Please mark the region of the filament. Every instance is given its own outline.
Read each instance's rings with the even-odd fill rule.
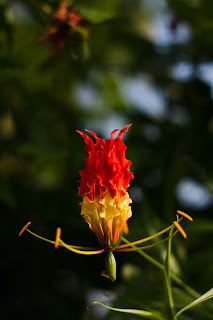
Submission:
[[[34,236],[44,241],[55,245],[55,248],[58,248],[58,246],[62,246],[67,248],[69,250],[77,253],[84,254],[91,254],[100,253],[104,251],[104,249],[101,249],[97,247],[88,247],[78,246],[68,245],[63,242],[60,238],[61,232],[61,228],[57,228],[56,235],[56,241],[50,240],[35,233],[28,229],[27,230],[28,225],[32,222],[28,222],[22,229],[19,233],[19,237],[25,230]],[[86,253],[81,253],[84,252]]]
[[[149,245],[141,247],[129,248],[120,249],[118,246],[117,249],[114,251],[124,252],[128,252],[141,250],[145,250],[156,246],[160,244],[165,242],[172,237],[177,234],[178,230],[177,230],[170,236],[169,236],[162,240],[156,243]],[[128,243],[131,245],[132,245],[132,243]]]
[[[60,239],[59,242],[61,245],[62,246],[71,251],[79,254],[88,255],[98,254],[103,252],[104,250],[104,249],[92,251],[82,250],[78,250],[73,247],[68,245],[65,243]],[[84,247],[81,248],[84,249]]]
[[[34,236],[42,240],[52,244],[55,244],[55,241],[50,240],[46,238],[40,236],[28,229],[25,230],[27,231]]]
[[[139,244],[150,240],[166,232],[172,228],[173,226],[173,224],[168,227],[157,233],[151,236],[144,238],[143,239],[128,243],[128,244],[119,245],[117,248],[119,249],[126,248],[130,246]],[[184,218],[182,217],[177,221],[180,221]]]

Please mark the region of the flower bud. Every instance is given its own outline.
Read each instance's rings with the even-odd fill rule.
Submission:
[[[108,276],[109,276],[112,281],[115,281],[116,279],[116,261],[114,256],[112,252],[108,252],[107,254],[106,252],[105,261],[106,272]]]

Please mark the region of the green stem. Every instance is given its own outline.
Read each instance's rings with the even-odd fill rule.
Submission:
[[[185,284],[183,280],[178,277],[178,276],[171,272],[171,279],[175,281],[178,285],[185,289],[192,297],[196,298],[196,299],[200,297],[200,294],[196,292],[196,291],[186,284]],[[153,258],[143,251],[141,250],[139,251],[137,251],[137,253],[144,257],[147,260],[154,265],[159,269],[164,272],[164,265],[162,264],[158,261]],[[122,241],[126,243],[130,243],[130,241],[129,241],[123,237],[122,236]],[[133,245],[132,247],[137,247]]]
[[[177,320],[176,316],[175,318],[174,304],[172,294],[171,287],[169,281],[170,283],[165,267],[164,269],[164,273],[163,271],[165,280],[166,296],[167,301],[166,305],[169,316],[169,319],[172,320],[172,319]]]
[[[165,283],[167,302],[167,306],[170,320],[171,319],[177,320],[177,318],[175,316],[175,307],[173,299],[171,283],[170,272],[170,265],[171,249],[172,237],[173,229],[175,228],[172,228],[170,232],[167,249],[167,254],[164,265],[164,273]]]

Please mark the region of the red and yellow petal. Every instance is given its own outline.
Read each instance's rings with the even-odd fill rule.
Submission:
[[[88,131],[95,139],[96,143],[86,134],[80,131],[77,131],[83,138],[86,145],[84,150],[90,155],[85,160],[85,167],[79,172],[81,177],[80,181],[79,194],[83,199],[81,206],[81,213],[91,229],[94,231],[102,246],[112,248],[118,244],[121,234],[128,231],[127,221],[132,214],[129,204],[132,202],[127,191],[129,185],[129,181],[134,178],[133,174],[130,170],[131,161],[126,159],[125,152],[127,148],[122,140],[122,136],[128,129],[131,125],[127,125],[122,129],[116,129],[112,132],[109,140],[105,140],[97,137],[96,132]],[[121,131],[115,139],[114,136],[117,131]]]

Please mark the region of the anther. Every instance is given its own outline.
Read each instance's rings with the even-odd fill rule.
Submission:
[[[187,214],[179,210],[177,210],[177,213],[183,216],[188,219],[188,220],[193,221],[193,218]]]
[[[19,233],[19,236],[23,235],[22,234],[27,228],[31,223],[32,222],[28,222],[21,230]]]
[[[56,232],[55,247],[56,248],[58,248],[60,239],[61,232],[61,228],[57,228]]]
[[[187,239],[187,236],[185,232],[181,226],[177,221],[173,221],[174,226],[175,226],[185,239],[186,237]]]
[[[103,270],[101,273],[101,277],[102,276],[108,279],[112,280],[110,276]]]

